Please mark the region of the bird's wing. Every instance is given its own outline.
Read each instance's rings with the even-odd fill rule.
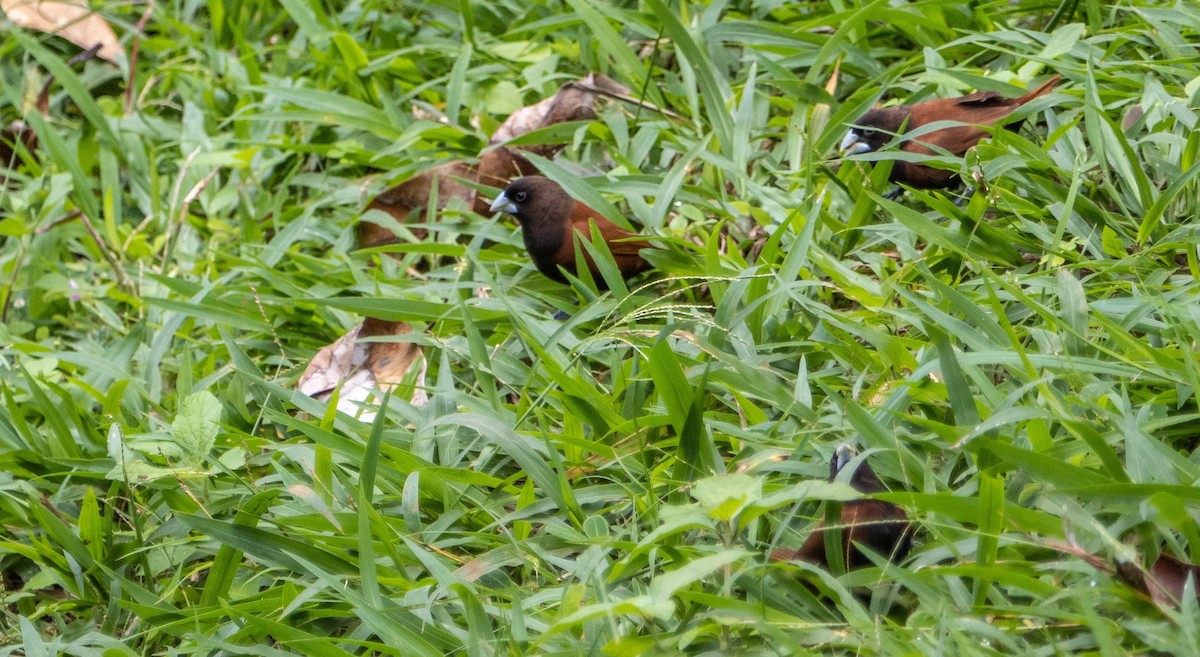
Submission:
[[[1012,99],[1006,99],[993,92],[979,92],[961,98],[930,101],[913,106],[912,116],[908,125],[908,131],[939,121],[952,121],[964,124],[945,128],[914,137],[905,143],[902,149],[908,152],[927,154],[937,154],[939,148],[959,157],[990,133],[975,126],[993,125],[1015,110]],[[961,102],[972,97],[977,99],[972,102]],[[1003,100],[1006,104],[998,103],[996,99]]]
[[[574,232],[589,240],[591,239],[591,224],[594,223],[603,238],[615,262],[623,275],[628,276],[649,269],[650,265],[640,256],[639,251],[651,245],[643,239],[634,239],[637,235],[616,225],[591,208],[577,201],[571,216],[571,226]],[[568,240],[563,249],[573,248],[572,243]],[[591,266],[590,255],[587,260]]]
[[[627,274],[646,269],[650,266],[641,257],[639,253],[641,249],[647,248],[651,245],[644,239],[635,239],[639,236],[616,225],[604,218],[593,219],[609,250],[620,269]],[[585,235],[590,235],[590,229],[586,224],[581,228]]]
[[[593,221],[615,258],[618,254],[625,255],[636,255],[641,248],[646,248],[650,245],[644,240],[638,240],[622,241],[639,236],[622,228],[601,215],[590,207],[576,201],[571,217],[571,223],[574,229],[589,239],[592,235],[590,226]]]
[[[956,105],[975,107],[1000,106],[1010,106],[1016,104],[1014,100],[1006,97],[994,91],[979,91],[953,99]]]

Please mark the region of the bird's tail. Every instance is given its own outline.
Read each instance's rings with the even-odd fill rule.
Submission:
[[[1061,80],[1061,75],[1055,75],[1050,78],[1033,90],[1018,98],[1018,104],[1024,104],[1048,93],[1054,89],[1058,85]]]

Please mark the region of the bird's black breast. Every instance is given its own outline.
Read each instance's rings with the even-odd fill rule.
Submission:
[[[558,269],[556,257],[563,248],[566,238],[564,229],[560,222],[542,221],[538,219],[522,219],[524,243],[531,258],[541,273],[559,282],[565,282],[565,278]]]

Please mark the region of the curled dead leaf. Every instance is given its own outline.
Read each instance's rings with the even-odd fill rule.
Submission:
[[[0,0],[0,7],[14,24],[24,28],[58,35],[85,49],[99,46],[96,56],[115,64],[126,57],[124,49],[110,25],[103,16],[90,10],[86,0]]]
[[[618,97],[629,97],[629,89],[600,73],[590,73],[582,79],[564,84],[554,96],[515,111],[497,128],[490,140],[491,144],[502,143],[538,129],[565,122],[596,119],[595,101],[601,96]],[[531,145],[523,148],[548,157],[549,156],[539,151],[553,147],[556,153],[560,145]]]
[[[363,338],[406,335],[413,332],[413,328],[405,323],[368,318],[363,323],[352,329],[333,343],[321,349],[312,359],[296,384],[300,392],[320,400],[327,400],[340,385],[338,410],[367,422],[374,420],[375,412],[363,408],[362,402],[379,400],[383,393],[402,382],[412,367],[419,366],[415,384],[416,388],[410,401],[416,405],[424,405],[428,400],[424,387],[426,366],[421,348],[410,342],[362,342]]]

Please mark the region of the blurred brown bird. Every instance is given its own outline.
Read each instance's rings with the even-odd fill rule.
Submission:
[[[439,214],[454,197],[465,201],[475,213],[482,215],[488,213],[488,203],[475,189],[460,181],[464,180],[494,187],[502,187],[513,178],[536,172],[536,168],[516,149],[503,146],[496,146],[484,152],[477,162],[453,161],[423,172],[380,194],[367,207],[386,212],[399,222],[423,221],[428,210],[433,188],[437,188],[437,197],[434,207]],[[361,247],[373,247],[395,242],[397,238],[391,229],[372,222],[360,222],[358,229],[358,242]],[[422,228],[412,228],[415,238],[424,239],[428,231]]]
[[[1200,603],[1200,565],[1184,561],[1161,551],[1153,564],[1148,568],[1144,566],[1141,556],[1129,561],[1119,557],[1115,564],[1108,559],[1088,552],[1074,543],[1073,536],[1070,542],[1047,541],[1042,544],[1052,549],[1079,557],[1097,569],[1109,575],[1114,575],[1162,609],[1177,609],[1185,600],[1187,582],[1190,578],[1194,582],[1193,594]]]
[[[966,125],[941,128],[900,143],[900,151],[928,155],[942,155],[944,151],[959,158],[990,133],[978,126],[992,126],[1026,103],[1048,93],[1058,85],[1062,77],[1056,75],[1019,98],[1011,99],[990,91],[982,91],[955,98],[937,99],[913,104],[872,109],[858,119],[841,143],[840,149],[847,154],[857,154],[879,150],[891,141],[896,134],[913,131],[937,121],[955,121]],[[954,171],[933,168],[919,163],[896,160],[893,164],[889,180],[918,188],[943,188],[953,186],[958,176]],[[1015,131],[1020,127],[1020,121],[1004,126]]]
[[[901,561],[911,549],[912,531],[906,512],[895,504],[873,499],[861,499],[843,502],[841,506],[841,519],[843,562],[848,570],[871,565],[871,561],[855,544],[861,545],[896,562]],[[823,521],[798,549],[778,548],[772,551],[771,559],[775,561],[804,561],[829,568],[825,544],[825,526]],[[850,480],[851,486],[860,492],[870,494],[886,490],[868,463],[861,462]],[[853,451],[844,445],[838,448],[831,462],[829,480],[833,481],[854,456]]]
[[[622,276],[628,278],[652,267],[638,252],[651,245],[645,240],[629,240],[637,235],[619,227],[588,206],[572,198],[558,183],[541,176],[526,176],[511,182],[490,206],[491,211],[502,211],[513,215],[522,226],[525,245],[534,263],[543,274],[558,282],[568,282],[559,267],[572,274],[576,272],[575,247],[575,236],[580,235],[589,241],[592,233],[588,222],[593,222],[604,239]],[[589,255],[583,251],[594,281],[600,289],[607,289],[607,284]]]

